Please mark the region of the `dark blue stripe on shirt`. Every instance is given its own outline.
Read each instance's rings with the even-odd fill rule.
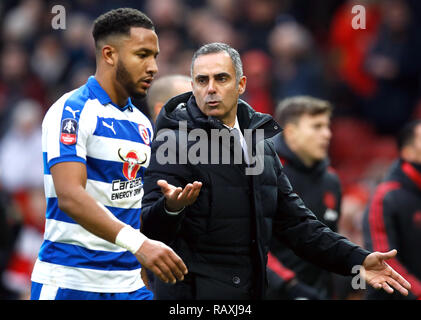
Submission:
[[[127,179],[123,173],[123,161],[118,162],[105,160],[101,160],[96,158],[87,157],[87,175],[88,179],[107,183],[111,183],[115,180],[127,181]],[[145,169],[144,167],[140,167],[136,175],[136,178],[143,178]]]
[[[128,209],[105,206],[118,219],[123,222],[130,225],[136,229],[140,229],[140,216],[141,210],[140,208],[136,209]],[[57,198],[47,198],[47,202],[46,219],[52,219],[64,222],[71,223],[77,223],[73,219],[64,212],[58,208],[58,202]]]
[[[46,262],[72,267],[105,270],[133,270],[141,267],[139,263],[133,254],[127,251],[123,252],[112,252],[96,250],[91,250],[80,246],[44,240],[43,244],[41,246],[39,256],[40,260]]]
[[[48,164],[48,157],[47,152],[43,152],[43,162],[44,174],[50,174],[50,172]]]

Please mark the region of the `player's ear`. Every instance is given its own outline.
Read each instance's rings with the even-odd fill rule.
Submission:
[[[108,64],[112,66],[116,65],[117,61],[117,53],[116,48],[110,45],[104,45],[101,50],[101,56],[104,61]]]

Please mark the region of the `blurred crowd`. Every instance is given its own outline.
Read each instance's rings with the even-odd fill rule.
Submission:
[[[341,179],[343,191],[342,217],[339,231],[361,246],[361,215],[374,188],[397,153],[394,135],[409,120],[421,117],[421,41],[419,25],[421,18],[421,2],[416,0],[169,0],[118,1],[102,0],[1,0],[0,5],[0,275],[0,299],[25,299],[28,293],[33,262],[41,244],[44,224],[43,169],[40,125],[44,114],[51,104],[64,93],[83,84],[95,70],[95,59],[91,27],[93,20],[103,12],[119,7],[133,7],[143,11],[154,21],[159,38],[158,77],[170,74],[189,75],[192,54],[202,44],[215,41],[228,43],[240,52],[248,79],[246,92],[242,97],[258,111],[272,114],[281,99],[296,95],[308,95],[329,100],[335,107],[332,125],[333,137],[330,152],[331,163]],[[351,21],[355,15],[351,10],[357,3],[365,8],[365,29],[353,29]],[[65,7],[65,28],[56,30],[51,26],[54,15],[51,10],[56,4]],[[148,116],[145,99],[134,102]]]

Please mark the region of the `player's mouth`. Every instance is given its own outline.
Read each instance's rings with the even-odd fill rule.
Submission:
[[[144,87],[149,88],[151,86],[153,79],[152,77],[150,78],[141,79],[140,81]]]

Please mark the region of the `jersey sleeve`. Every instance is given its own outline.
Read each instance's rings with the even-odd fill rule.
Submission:
[[[86,147],[89,136],[93,133],[96,125],[96,117],[90,116],[89,108],[78,101],[74,101],[71,97],[67,100],[61,99],[51,107],[44,120],[42,125],[44,150],[47,154],[47,163],[49,168],[58,163],[63,162],[77,162],[86,163],[87,148]]]

